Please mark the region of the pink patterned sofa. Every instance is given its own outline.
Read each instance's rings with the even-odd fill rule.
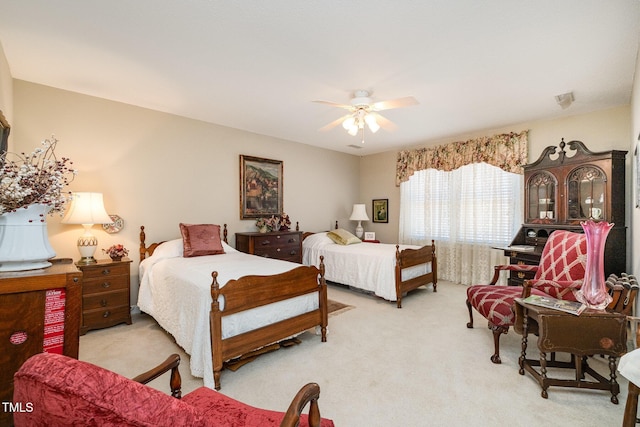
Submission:
[[[14,421],[16,426],[166,426],[296,426],[335,426],[331,420],[321,419],[317,403],[320,387],[312,382],[301,389],[292,402],[287,413],[258,409],[230,398],[214,390],[202,387],[180,398],[179,355],[172,355],[161,365],[132,380],[94,365],[56,354],[40,353],[28,359],[14,376],[14,403],[21,403],[26,410],[14,413]],[[171,369],[171,385],[173,397],[136,381],[148,382]],[[300,414],[306,403],[310,403],[309,416]]]
[[[515,315],[512,309],[515,298],[523,297],[523,288],[519,286],[504,286],[496,285],[500,272],[504,270],[519,271],[535,271],[534,279],[527,281],[531,286],[531,294],[542,295],[549,295],[555,298],[576,301],[575,292],[580,289],[584,278],[587,254],[586,235],[562,230],[558,230],[551,233],[543,249],[539,266],[523,265],[502,265],[494,267],[494,277],[489,285],[472,285],[467,290],[467,304],[470,320],[467,324],[467,328],[473,328],[473,320],[472,307],[487,319],[494,336],[494,354],[490,357],[493,363],[501,363],[499,351],[499,339],[502,334],[506,334],[515,321]]]

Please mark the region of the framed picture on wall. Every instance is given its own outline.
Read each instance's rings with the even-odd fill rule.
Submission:
[[[274,215],[281,215],[283,212],[283,161],[240,155],[240,219],[245,219],[267,217]]]
[[[3,114],[0,110],[0,153],[8,151],[8,138],[10,131],[10,127]]]
[[[639,154],[640,142],[636,147],[634,154],[634,169],[636,184],[636,208],[640,208],[640,152]],[[639,134],[638,140],[640,140],[640,136]]]
[[[374,223],[388,223],[388,199],[372,199],[372,214]]]

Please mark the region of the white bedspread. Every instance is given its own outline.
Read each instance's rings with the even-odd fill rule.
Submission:
[[[300,266],[299,264],[244,254],[224,244],[226,254],[188,258],[182,257],[182,240],[165,242],[158,247],[152,256],[144,260],[139,267],[141,280],[138,298],[138,305],[142,311],[152,316],[176,341],[190,356],[191,375],[203,378],[205,387],[214,388],[209,317],[212,299],[210,292],[213,271],[218,271],[218,282],[222,288],[229,280],[252,274],[266,275],[279,274]],[[310,294],[225,317],[222,324],[223,339],[319,308],[317,294]]]
[[[340,245],[335,243],[324,233],[317,233],[307,237],[303,242],[303,264],[319,266],[319,257],[324,255],[325,273],[325,279],[334,282],[371,292],[389,301],[396,301],[395,278],[396,252],[396,244],[369,243],[365,242],[348,245]],[[431,272],[431,263],[420,265],[403,270],[402,280],[406,280]],[[400,250],[408,248],[417,249],[421,246],[409,245],[400,245]]]

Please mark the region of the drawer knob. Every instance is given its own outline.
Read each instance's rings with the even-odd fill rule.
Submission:
[[[525,262],[520,260],[520,261],[517,262],[517,265],[524,265],[525,263]]]
[[[108,311],[108,310],[103,313],[103,318],[108,318],[110,315],[111,314],[110,311]]]
[[[293,250],[290,252],[290,255],[296,255],[297,251]]]
[[[288,241],[288,243],[295,243],[296,241],[296,239],[294,238],[290,238]]]
[[[268,240],[263,240],[261,243],[261,245],[269,245],[270,243],[270,241]]]
[[[525,273],[521,272],[518,272],[517,276],[519,277],[517,278],[523,279],[525,277]]]
[[[103,282],[102,285],[103,289],[104,287],[105,289],[110,287],[110,282]]]
[[[107,275],[110,274],[110,269],[106,268],[107,269],[103,269],[102,272],[103,275]]]
[[[104,299],[102,299],[100,303],[102,307],[106,307],[107,305],[107,301]]]
[[[277,248],[277,252],[280,252],[282,250],[279,248]]]

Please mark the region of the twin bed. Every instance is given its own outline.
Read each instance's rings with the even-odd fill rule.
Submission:
[[[303,243],[303,265],[318,266],[320,257],[324,259],[326,280],[368,292],[390,301],[396,301],[397,307],[401,308],[403,295],[421,286],[432,284],[434,292],[437,292],[437,261],[434,241],[431,245],[421,246],[361,242],[357,239],[357,244],[338,244],[328,236],[330,232],[305,233]]]
[[[222,242],[224,254],[183,257],[183,239],[145,245],[144,227],[140,229],[140,284],[138,305],[142,311],[152,316],[190,356],[191,375],[203,378],[205,387],[220,389],[220,377],[224,362],[318,326],[322,341],[326,342],[326,330],[328,322],[327,295],[322,260],[319,268],[245,254]]]
[[[225,223],[221,245],[223,252],[214,255],[186,256],[183,238],[146,245],[144,225],[140,233],[140,283],[138,305],[142,311],[152,316],[190,356],[191,375],[203,378],[205,387],[220,389],[220,377],[224,362],[314,328],[320,333],[322,342],[326,341],[328,319],[326,279],[372,292],[401,306],[402,295],[420,286],[432,283],[435,292],[437,283],[435,245],[420,247],[415,246],[363,243],[345,246],[327,242],[326,233],[306,233],[303,243],[303,258],[305,265],[247,254],[238,251],[227,244],[227,230]]]

